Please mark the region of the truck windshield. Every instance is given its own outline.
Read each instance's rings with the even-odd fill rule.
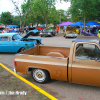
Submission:
[[[12,37],[14,40],[18,40],[22,38],[23,37],[19,34],[17,34]]]

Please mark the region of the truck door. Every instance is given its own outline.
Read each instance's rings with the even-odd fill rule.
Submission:
[[[80,43],[82,42],[78,43],[75,45],[73,56],[72,71],[72,82],[75,83],[84,84],[91,85],[100,86],[100,49],[98,45],[93,43],[92,44],[88,43]]]

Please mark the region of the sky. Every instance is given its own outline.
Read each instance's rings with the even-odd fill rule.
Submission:
[[[12,13],[12,15],[15,15],[14,10],[14,6],[12,2],[10,1],[12,0],[0,0],[0,14],[3,12],[7,12],[8,11]],[[62,3],[58,2],[55,4],[57,10],[61,9],[66,10],[70,7],[70,2],[67,2],[67,3],[63,1]],[[23,2],[23,0],[14,0],[15,1],[19,2],[17,1],[19,1],[20,5],[19,3],[20,6]]]

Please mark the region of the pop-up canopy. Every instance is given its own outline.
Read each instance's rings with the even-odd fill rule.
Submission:
[[[79,22],[74,23],[69,26],[79,26],[84,25],[84,23],[79,21]]]
[[[74,23],[68,21],[66,22],[64,22],[58,25],[59,26],[69,26]]]
[[[92,21],[87,23],[85,24],[87,25],[100,25],[100,23],[99,23]]]

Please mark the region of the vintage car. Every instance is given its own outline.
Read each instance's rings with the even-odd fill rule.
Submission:
[[[10,52],[15,53],[23,51],[27,48],[25,47],[30,48],[31,48],[39,44],[41,44],[41,38],[29,38],[27,37],[31,35],[30,34],[26,34],[23,38],[19,33],[4,33],[0,34],[0,52]]]
[[[44,29],[44,30],[40,32],[40,36],[42,37],[43,36],[52,36],[50,37],[55,36],[56,32],[55,30],[49,29]]]
[[[35,28],[36,27],[33,27],[29,28],[29,29],[27,33],[28,35],[30,33],[32,35],[37,35],[38,36],[40,32],[40,31]]]
[[[100,27],[93,27],[91,28],[86,31],[80,32],[82,33],[86,36],[97,36],[98,30],[100,30]]]
[[[76,31],[76,27],[68,26],[64,32],[63,33],[65,38],[70,37],[77,37],[78,35],[78,33]]]

